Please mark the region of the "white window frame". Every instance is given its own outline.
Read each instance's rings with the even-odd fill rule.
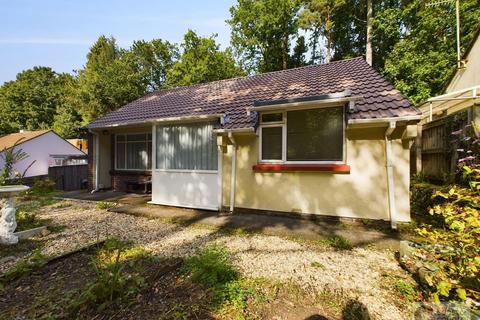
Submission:
[[[126,139],[126,136],[130,135],[143,134],[147,137],[146,144],[148,144],[148,138],[147,134],[151,134],[151,132],[147,131],[143,132],[136,132],[120,133],[116,133],[115,136],[115,140],[114,155],[113,153],[114,159],[114,166],[116,171],[126,171],[139,172],[152,171],[152,166],[148,167],[147,165],[145,169],[134,169],[118,168],[117,163],[117,146],[118,144],[117,139],[119,135],[123,135]],[[152,145],[151,144],[152,159],[150,160],[153,165],[153,134],[150,142]],[[127,148],[125,145],[125,161],[127,161]],[[127,144],[127,139],[126,141],[125,139],[125,144]]]
[[[320,107],[296,108],[273,111],[260,112],[259,116],[260,124],[258,129],[259,141],[259,156],[258,163],[268,163],[291,164],[346,164],[346,137],[345,130],[346,132],[345,115],[345,109],[343,105],[338,105],[336,106],[330,106]],[[342,107],[343,132],[342,151],[342,160],[336,161],[323,161],[287,161],[287,115],[288,111],[307,110],[312,109],[329,108],[333,108],[336,107]],[[263,159],[262,150],[262,144],[263,140],[262,133],[262,129],[270,127],[282,127],[282,160],[275,160]],[[273,113],[282,113],[283,121],[267,122],[266,123],[262,121],[262,114],[271,114]]]

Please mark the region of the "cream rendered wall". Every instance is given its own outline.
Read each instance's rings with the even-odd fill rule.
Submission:
[[[258,140],[256,136],[235,136],[238,145],[237,158],[237,173],[235,207],[276,211],[309,213],[341,217],[364,218],[389,220],[385,159],[384,127],[375,129],[356,129],[347,131],[346,148],[347,164],[351,166],[351,174],[336,174],[324,172],[254,172],[251,167],[258,162]],[[398,221],[410,221],[409,190],[409,144],[398,139],[393,141],[395,192]],[[228,207],[229,199],[231,148],[224,156],[223,161],[224,165],[223,178],[224,192],[223,197],[224,205]],[[402,133],[398,132],[397,137]]]
[[[466,68],[458,70],[454,77],[447,88],[445,93],[447,93],[467,88],[480,85],[480,38],[477,38],[467,57],[468,62],[467,63]]]

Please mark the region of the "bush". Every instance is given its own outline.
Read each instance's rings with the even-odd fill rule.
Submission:
[[[467,296],[478,300],[480,296],[480,216],[479,212],[480,198],[477,191],[460,187],[453,187],[447,192],[437,191],[432,198],[440,202],[428,211],[437,220],[437,226],[427,225],[417,229],[418,234],[437,246],[438,250],[423,250],[424,254],[431,263],[436,266],[435,271],[426,276],[425,280],[432,289],[434,299],[438,301],[441,296],[465,300]]]

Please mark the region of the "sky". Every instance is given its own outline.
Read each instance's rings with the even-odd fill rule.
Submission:
[[[0,0],[0,84],[13,79],[19,71],[37,66],[48,66],[58,72],[71,72],[84,66],[89,48],[100,35],[114,36],[121,47],[129,47],[134,40],[159,38],[173,42],[180,42],[188,29],[192,29],[202,36],[209,36],[214,33],[218,34],[217,41],[223,49],[230,44],[230,28],[224,21],[229,18],[229,8],[237,1],[233,0],[135,0],[75,0]]]

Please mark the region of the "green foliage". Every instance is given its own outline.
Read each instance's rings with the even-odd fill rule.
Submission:
[[[353,249],[353,245],[351,244],[349,240],[341,236],[330,236],[332,237],[328,237],[325,241],[325,243],[337,250],[341,251],[346,250],[351,250]]]
[[[480,295],[480,224],[479,203],[480,197],[478,192],[465,188],[453,187],[447,192],[436,192],[433,197],[440,202],[430,209],[429,213],[436,218],[438,226],[427,225],[417,229],[418,234],[430,242],[443,247],[439,252],[424,249],[424,254],[435,267],[435,271],[426,276],[426,280],[433,291],[433,297],[437,300],[441,297],[456,297],[464,300],[468,295],[478,299]]]
[[[230,254],[226,248],[218,246],[209,246],[197,255],[186,259],[184,267],[184,271],[190,275],[192,281],[200,283],[209,286],[214,287],[219,285],[223,285],[231,281],[237,280],[239,276],[238,273],[229,262]]]
[[[57,108],[61,108],[65,103],[65,98],[68,92],[66,89],[66,84],[73,80],[73,76],[66,74],[59,74],[47,67],[35,67],[32,69],[24,70],[17,75],[16,80],[4,83],[0,88],[0,122],[0,134],[17,132],[21,129],[34,130],[51,128],[53,124]]]
[[[404,29],[401,41],[396,42],[391,52],[386,52],[387,56],[384,69],[384,73],[402,93],[409,97],[415,104],[424,101],[429,97],[440,93],[446,81],[456,67],[455,26],[455,16],[454,3],[435,7],[425,7],[422,1],[412,1],[406,5],[401,7],[400,16]],[[461,2],[461,22],[462,46],[468,45],[480,22],[480,13],[477,0],[466,0]]]
[[[21,139],[16,141],[12,147],[8,149],[4,148],[3,150],[0,150],[0,158],[3,160],[4,164],[3,168],[0,168],[0,186],[3,185],[10,184],[12,179],[17,179],[16,183],[21,184],[21,180],[27,172],[28,168],[22,173],[17,172],[13,172],[14,166],[18,163],[27,159],[29,155],[21,149],[17,148],[17,144],[21,143]]]
[[[34,249],[29,257],[19,262],[13,267],[9,269],[0,277],[0,282],[7,283],[29,274],[33,271],[42,267],[48,262],[45,256],[38,249]]]
[[[227,22],[231,27],[231,43],[235,50],[237,56],[247,71],[260,73],[285,69],[297,66],[293,63],[290,53],[291,45],[290,41],[298,36],[298,14],[302,4],[301,0],[286,0],[282,1],[270,0],[239,0],[238,3],[230,8],[231,18]],[[304,54],[300,52],[303,46],[298,46],[295,54],[297,60]],[[304,62],[300,60],[301,65]]]
[[[212,245],[207,247],[197,255],[187,258],[182,271],[187,274],[193,282],[199,283],[207,287],[212,292],[214,300],[213,308],[217,310],[222,314],[227,314],[236,319],[244,319],[249,301],[259,301],[264,298],[257,288],[260,286],[260,280],[243,279],[231,264],[229,251],[225,248],[221,246]]]
[[[443,187],[424,182],[420,183],[411,183],[411,195],[410,200],[412,213],[420,215],[424,215],[428,210],[434,203],[434,199],[432,197],[437,190],[441,190]]]
[[[326,268],[325,265],[324,265],[321,263],[316,261],[312,261],[314,262],[311,262],[311,266],[315,268],[321,269],[325,269]]]
[[[96,206],[97,208],[103,210],[107,210],[115,207],[117,204],[113,202],[103,201],[99,202],[98,202]]]
[[[397,291],[405,300],[410,301],[410,302],[414,300],[416,295],[416,291],[414,287],[408,283],[403,280],[399,280],[395,282],[394,287]]]
[[[178,62],[174,64],[172,68],[168,70],[167,77],[167,85],[171,87],[184,86],[195,84],[236,77],[244,74],[242,70],[237,66],[230,50],[221,51],[215,41],[216,35],[206,38],[199,37],[194,31],[190,30],[185,34],[183,43],[181,45],[183,52]]]
[[[114,238],[108,238],[98,252],[92,262],[96,275],[96,279],[89,283],[79,299],[75,303],[74,308],[87,308],[91,306],[96,306],[101,309],[116,301],[121,301],[132,297],[144,284],[144,279],[138,271],[132,270],[126,273],[126,261],[131,261],[148,256],[148,253],[143,249],[139,248],[131,249],[126,243]],[[129,266],[134,267],[134,262]]]

